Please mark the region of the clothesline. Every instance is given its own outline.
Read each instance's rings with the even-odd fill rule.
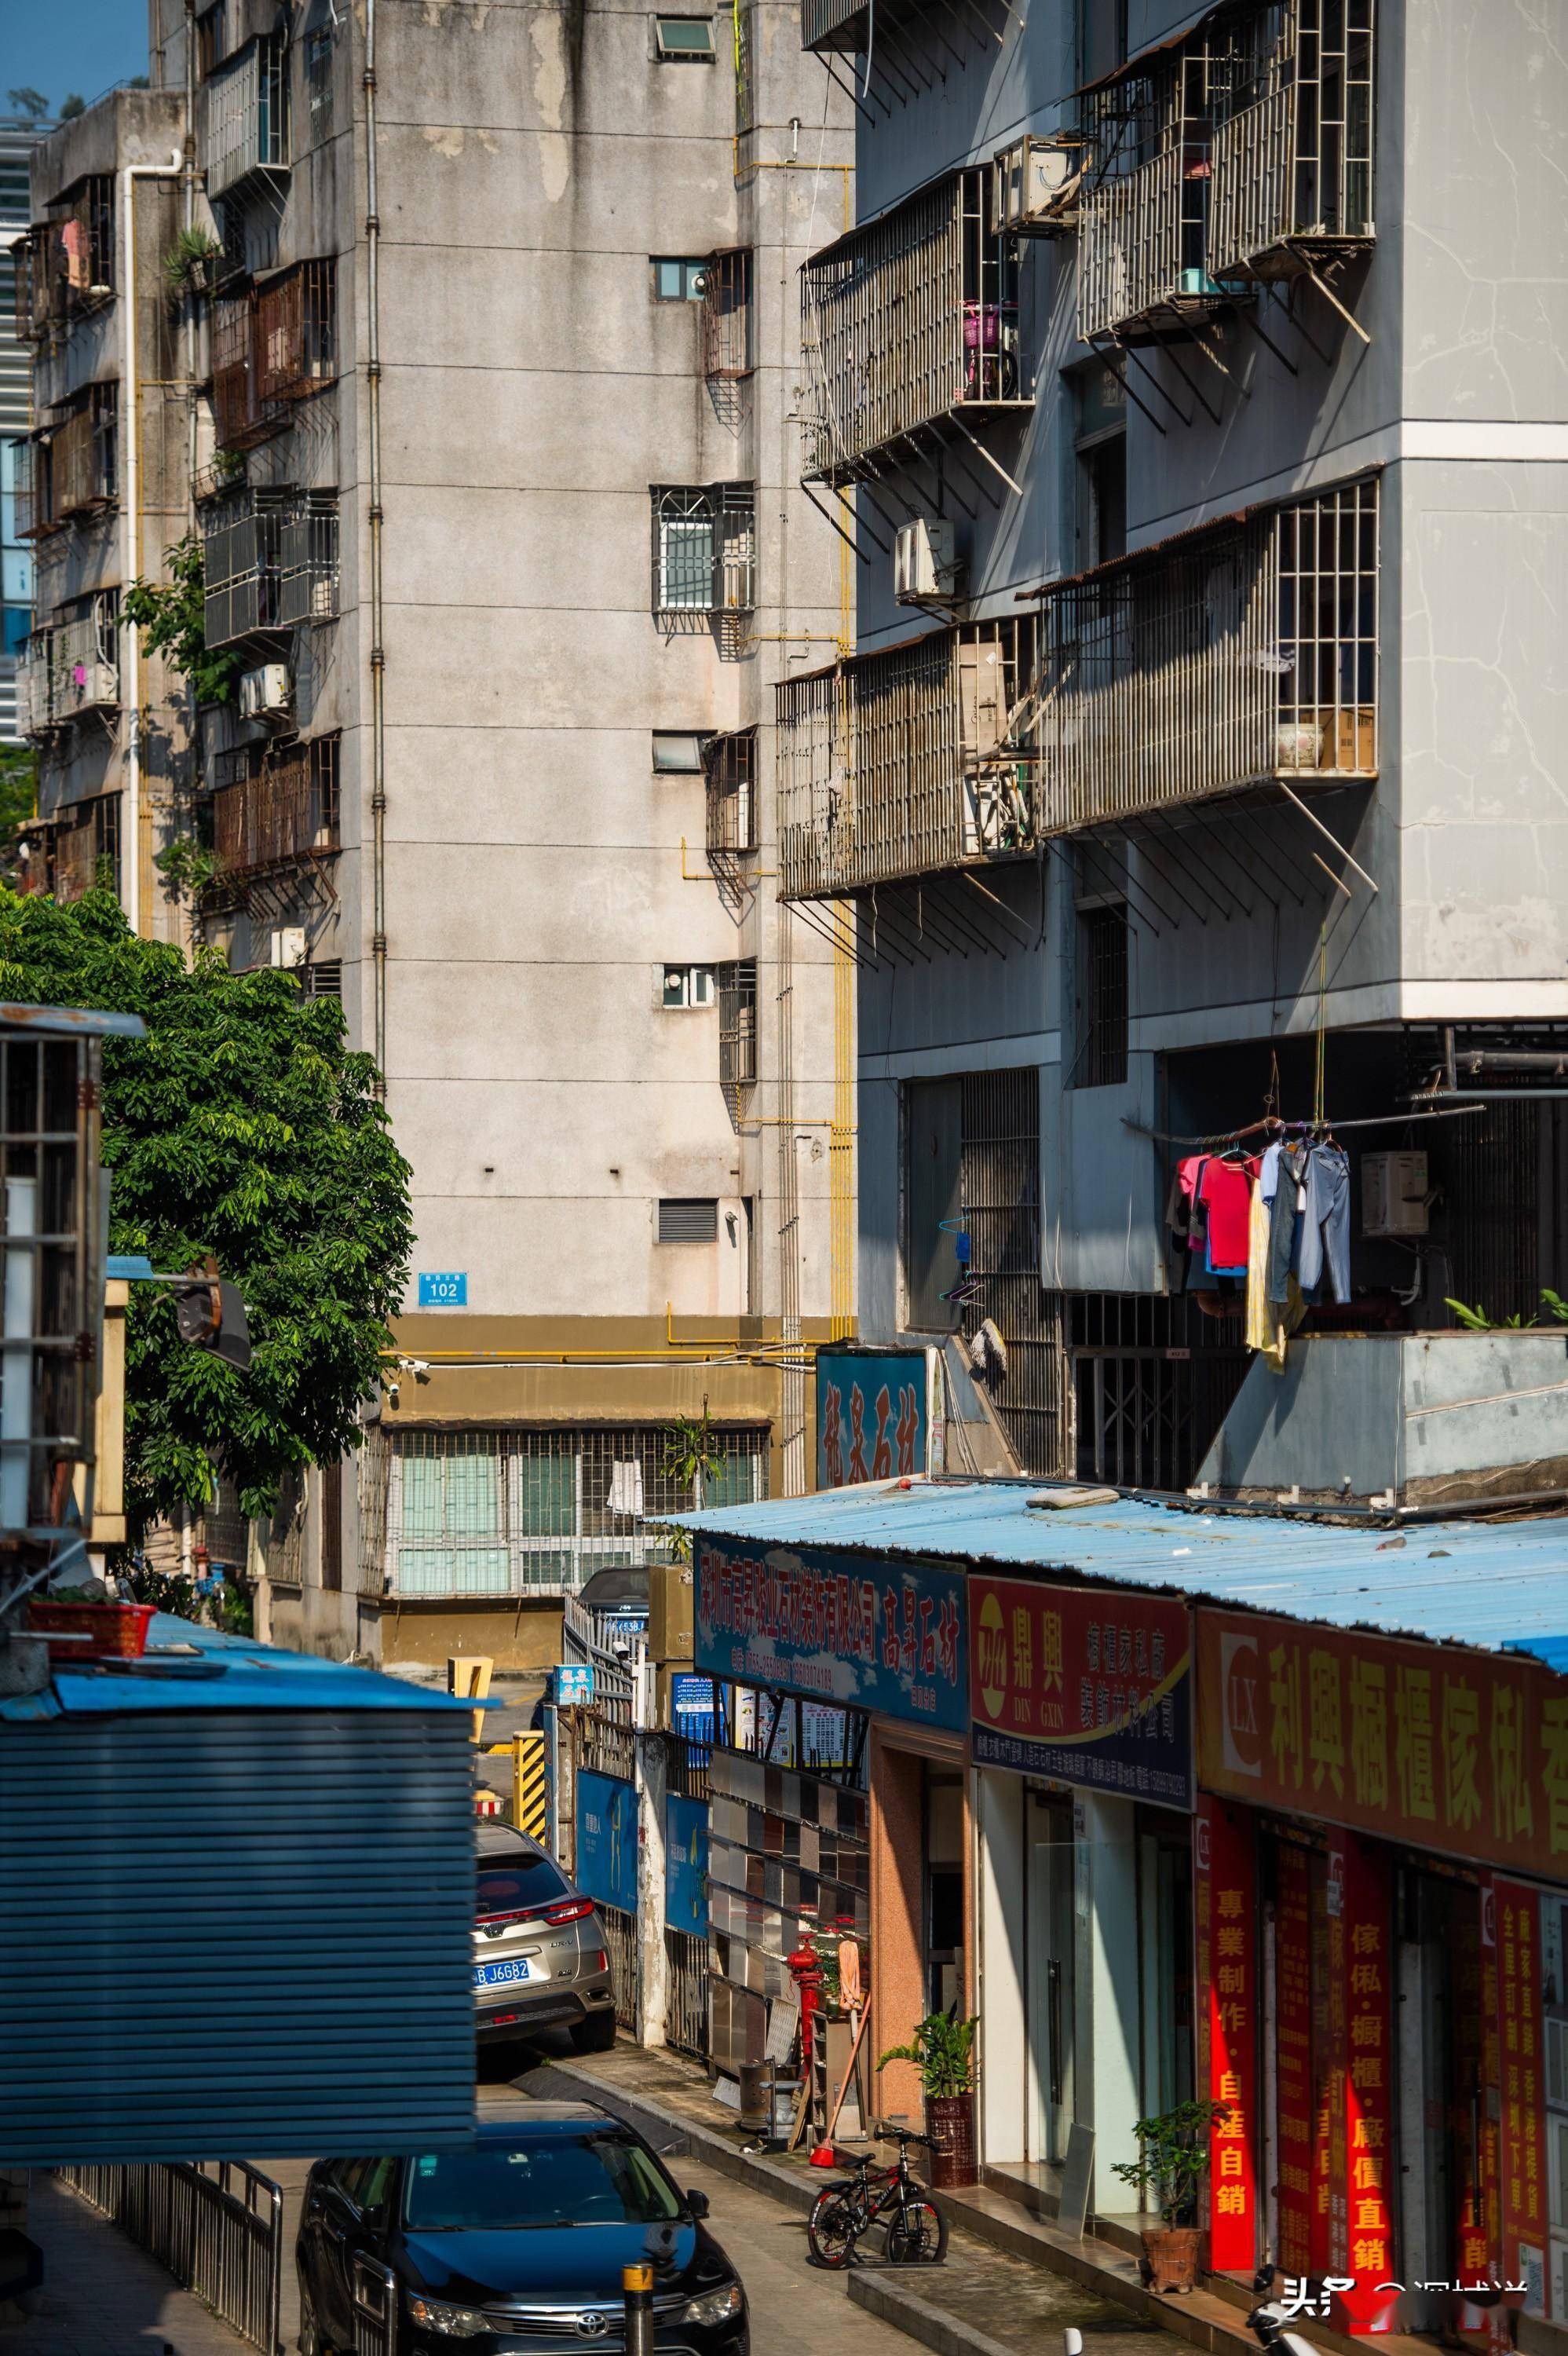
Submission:
[[[1124,1115],[1122,1124],[1133,1131],[1163,1143],[1204,1148],[1236,1142],[1266,1130],[1284,1134],[1293,1130],[1304,1134],[1317,1130],[1328,1133],[1376,1126],[1401,1125],[1408,1121],[1458,1117],[1486,1109],[1479,1104],[1435,1111],[1405,1112],[1339,1121],[1285,1121],[1272,1115],[1230,1132],[1189,1136],[1157,1130]]]

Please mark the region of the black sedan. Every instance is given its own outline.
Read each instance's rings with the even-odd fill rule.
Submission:
[[[706,2228],[707,2195],[679,2190],[650,2147],[632,2129],[588,2104],[537,2104],[519,2119],[482,2124],[472,2149],[406,2158],[368,2158],[319,2162],[309,2175],[295,2254],[300,2283],[302,2356],[371,2344],[363,2326],[396,2304],[395,2343],[400,2356],[448,2356],[459,2341],[469,2356],[558,2356],[624,2346],[622,2268],[650,2258],[655,2264],[655,2339],[662,2356],[750,2356],[747,2303],[735,2268]]]

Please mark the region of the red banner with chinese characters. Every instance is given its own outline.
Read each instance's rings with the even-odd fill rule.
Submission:
[[[1362,2334],[1393,2330],[1399,2293],[1393,2276],[1392,2116],[1396,2071],[1393,2034],[1390,1871],[1387,1860],[1352,1837],[1334,1843],[1329,1855],[1330,1959],[1339,1981],[1332,2010],[1343,2025],[1342,2067],[1337,2066],[1331,2151],[1330,2254],[1333,2273],[1354,2283],[1335,2304],[1341,2328]]]
[[[1541,1912],[1538,1891],[1499,1878],[1493,1883],[1501,2104],[1499,2165],[1504,2280],[1530,2286],[1508,2303],[1543,2315],[1547,2233]]]
[[[1203,1608],[1197,1610],[1196,1655],[1200,1712],[1200,1783],[1204,1788],[1253,1804],[1293,1810],[1403,1844],[1562,1879],[1568,1871],[1568,1681],[1524,1656],[1491,1655]]]
[[[1305,1850],[1283,1842],[1277,1847],[1275,1955],[1275,1999],[1278,2265],[1284,2275],[1305,2280],[1312,2271],[1313,2059],[1310,1861]]]
[[[1200,1795],[1196,1830],[1197,1992],[1201,2076],[1211,2100],[1225,2108],[1211,2127],[1208,2201],[1211,2267],[1216,2271],[1253,2271],[1256,2265],[1257,2191],[1253,2153],[1256,2129],[1255,2037],[1257,1987],[1255,1933],[1255,1856],[1253,1820],[1247,1812]]]

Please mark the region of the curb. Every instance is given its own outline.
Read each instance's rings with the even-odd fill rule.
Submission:
[[[849,2300],[942,2356],[1017,2356],[1016,2349],[1006,2346],[970,2325],[964,2324],[879,2272],[850,2272],[847,2286]]]
[[[688,2155],[726,2177],[769,2194],[805,2216],[821,2188],[760,2155],[743,2153],[727,2136],[687,2119],[656,2101],[605,2083],[567,2063],[550,2060],[512,2082],[523,2093],[539,2099],[576,2099],[591,2101],[636,2128],[665,2158]]]

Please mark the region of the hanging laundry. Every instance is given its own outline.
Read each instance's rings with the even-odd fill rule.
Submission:
[[[1250,1349],[1267,1350],[1275,1331],[1275,1321],[1267,1296],[1267,1280],[1271,1228],[1270,1206],[1264,1199],[1262,1175],[1250,1199],[1245,1301],[1245,1344]]]
[[[1248,1261],[1248,1238],[1252,1189],[1252,1170],[1245,1162],[1215,1157],[1208,1161],[1200,1183],[1199,1194],[1207,1210],[1206,1272],[1245,1277]]]
[[[1272,1208],[1266,1291],[1269,1302],[1278,1304],[1285,1301],[1296,1254],[1299,1222],[1305,1207],[1305,1183],[1310,1151],[1305,1142],[1285,1142],[1280,1148],[1275,1177],[1275,1192]]]
[[[1318,1141],[1310,1148],[1305,1179],[1302,1228],[1296,1271],[1303,1293],[1311,1298],[1326,1277],[1335,1302],[1345,1303],[1350,1297],[1349,1255],[1349,1183],[1348,1157],[1339,1146]]]

